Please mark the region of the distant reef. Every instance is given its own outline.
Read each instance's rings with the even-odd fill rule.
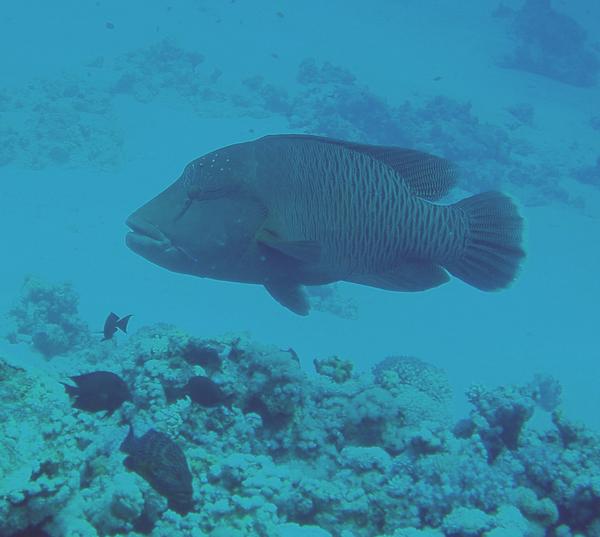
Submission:
[[[33,79],[23,87],[0,87],[0,117],[7,117],[6,125],[0,125],[0,167],[9,164],[28,169],[66,168],[110,172],[121,169],[127,159],[128,133],[119,110],[122,105],[151,108],[156,105],[185,109],[191,118],[239,118],[246,125],[265,118],[277,118],[290,131],[321,135],[378,145],[391,145],[424,150],[455,161],[463,170],[459,186],[465,190],[508,189],[530,206],[559,202],[581,209],[586,199],[575,187],[579,184],[598,186],[600,182],[586,169],[599,155],[583,147],[549,151],[535,111],[539,103],[516,99],[512,105],[493,111],[493,122],[481,118],[469,100],[451,98],[439,84],[441,76],[424,81],[420,93],[400,100],[372,89],[349,69],[321,59],[305,58],[290,70],[296,74],[284,82],[265,72],[243,77],[196,51],[184,49],[174,40],[164,39],[115,57],[96,57],[77,69],[51,77]],[[599,63],[585,47],[585,34],[574,21],[553,11],[545,2],[530,1],[518,12],[500,5],[494,13],[508,27],[515,49],[498,61],[501,66],[530,71],[578,85],[592,85]],[[255,138],[254,128],[248,128],[247,139]],[[593,133],[593,125],[583,125]]]
[[[315,359],[315,371],[303,371],[294,349],[281,349],[240,336],[196,337],[168,325],[148,326],[118,340],[101,341],[88,332],[65,293],[71,296],[72,288],[41,283],[34,283],[42,295],[25,290],[18,311],[36,312],[24,333],[13,327],[12,341],[32,341],[39,355],[18,361],[8,350],[0,361],[0,535],[203,537],[485,537],[600,536],[600,436],[566,418],[561,410],[561,390],[557,380],[539,375],[526,385],[495,387],[473,386],[466,392],[472,411],[458,423],[450,416],[451,388],[444,371],[415,357],[393,356],[385,358],[369,372],[357,373],[349,361],[337,356]],[[109,370],[125,381],[132,395],[112,415],[75,409],[63,383],[69,376]],[[183,387],[193,377],[207,377],[220,388],[218,401],[206,407],[191,395],[167,399],[166,393]],[[50,317],[56,321],[51,333],[83,331],[66,349],[40,356],[46,347],[36,346],[33,335],[45,331]],[[168,485],[169,475],[190,476],[192,491],[178,497]],[[55,317],[40,310],[58,305],[65,309]],[[120,449],[131,427],[137,438],[128,440],[126,453]]]

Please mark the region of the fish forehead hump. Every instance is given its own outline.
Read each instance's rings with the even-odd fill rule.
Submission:
[[[225,183],[244,183],[251,180],[255,174],[256,164],[254,156],[254,142],[244,142],[225,147],[211,152],[189,162],[178,181],[180,189],[187,192],[195,187],[206,187],[213,186],[217,187]]]

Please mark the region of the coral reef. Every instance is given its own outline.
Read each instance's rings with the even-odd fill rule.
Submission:
[[[352,298],[344,296],[340,289],[339,283],[322,286],[310,286],[306,287],[306,291],[310,298],[311,302],[311,307],[319,311],[328,312],[339,317],[353,320],[358,318],[358,306]]]
[[[260,76],[244,81],[249,97],[233,101],[244,113],[264,113],[284,115],[293,130],[373,144],[417,147],[457,162],[461,169],[474,171],[460,177],[461,188],[474,191],[508,187],[533,204],[557,201],[564,203],[576,203],[562,184],[555,167],[541,165],[527,158],[534,150],[530,144],[513,135],[514,126],[508,129],[480,121],[473,111],[470,103],[439,95],[414,102],[405,102],[395,107],[362,83],[349,71],[326,62],[320,64],[310,57],[300,64],[297,75],[299,90],[294,92],[275,86]],[[521,124],[530,125],[533,121],[533,113],[525,104],[508,110]]]
[[[513,10],[501,4],[495,12],[496,16],[506,18],[509,22],[510,30],[516,41],[515,49],[500,62],[504,67],[526,71],[551,78],[575,86],[587,87],[595,85],[600,71],[600,58],[588,48],[586,32],[574,19],[563,13],[556,11],[552,6],[550,0],[526,0],[520,10]]]
[[[121,160],[123,140],[115,120],[110,99],[101,85],[96,85],[84,77],[67,74],[53,79],[36,79],[26,86],[10,91],[6,88],[0,96],[0,115],[3,119],[3,125],[0,129],[0,166],[16,162],[32,169],[41,169],[51,166],[79,167],[88,165],[100,169],[114,169]]]
[[[199,118],[231,116],[257,118],[280,116],[293,130],[375,144],[394,145],[418,148],[456,161],[466,172],[461,178],[460,187],[472,191],[508,188],[529,204],[557,202],[579,206],[584,202],[565,189],[560,169],[571,167],[571,154],[558,156],[550,164],[545,148],[517,137],[523,133],[519,126],[534,127],[534,112],[528,103],[518,103],[508,108],[511,120],[507,127],[479,120],[470,103],[436,94],[394,105],[368,87],[346,68],[308,58],[298,65],[295,84],[291,79],[285,87],[260,74],[240,80],[226,75],[200,52],[181,48],[172,40],[164,39],[113,58],[99,57],[87,63],[79,73],[68,73],[58,78],[32,81],[26,88],[7,88],[0,92],[0,117],[14,120],[5,122],[9,127],[0,127],[0,166],[11,163],[35,169],[56,166],[114,169],[123,161],[124,138],[116,111],[119,99],[131,98],[144,105],[167,101],[186,108]],[[585,48],[585,38],[574,21],[556,12],[544,1],[530,0],[520,12],[503,7],[496,12],[507,19],[523,44],[507,62],[512,66],[533,69],[583,85],[592,83],[596,75],[595,56]],[[315,308],[348,318],[356,318],[356,305],[334,289],[314,289]],[[568,36],[557,44],[550,46],[546,35]],[[573,42],[567,38],[570,34],[577,36]]]
[[[44,356],[49,357],[78,350],[90,342],[91,335],[86,325],[78,318],[78,297],[69,283],[51,285],[33,276],[28,276],[25,280],[20,301],[9,313],[12,326],[10,332],[7,336],[10,342],[28,341]]]
[[[583,166],[573,169],[573,175],[576,180],[582,183],[597,186],[595,187],[600,187],[600,155],[596,160],[595,164],[590,166]]]
[[[331,357],[319,359],[320,358],[315,359],[314,362],[315,368],[318,374],[331,378],[335,383],[340,383],[348,381],[352,376],[353,368],[353,364],[349,361],[336,356],[331,356]]]
[[[454,425],[447,409],[452,394],[443,371],[414,357],[389,357],[368,373],[353,372],[351,363],[337,356],[316,361],[317,375],[304,373],[295,353],[234,336],[211,339],[195,338],[170,325],[145,326],[109,354],[99,340],[88,341],[84,368],[115,369],[128,385],[133,397],[109,416],[73,408],[57,374],[17,369],[0,358],[0,449],[4,455],[0,461],[0,534],[5,535],[39,527],[51,535],[251,536],[412,537],[497,537],[559,535],[600,535],[600,437],[581,425],[569,421],[560,410],[560,387],[554,378],[539,376],[526,385],[492,388],[472,387],[467,394],[473,408],[469,418]],[[119,450],[131,424],[140,436],[152,428],[184,454],[192,477],[192,497],[179,514],[141,475],[126,470],[124,453]],[[230,402],[205,408],[186,397],[169,402],[164,391],[199,375],[209,376],[228,396]],[[528,426],[534,412],[551,413],[549,424],[543,429]],[[48,321],[44,315],[31,318],[30,330],[35,331]],[[73,317],[64,316],[62,330],[73,325]]]

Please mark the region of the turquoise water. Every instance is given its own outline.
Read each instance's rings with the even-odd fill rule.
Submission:
[[[144,387],[144,366],[131,357],[149,340],[172,337],[166,328],[137,332],[163,322],[197,338],[214,339],[231,348],[227,334],[244,334],[261,344],[294,349],[308,378],[314,378],[313,359],[334,356],[350,361],[359,376],[390,355],[413,356],[444,371],[455,397],[443,402],[453,424],[474,410],[465,393],[472,386],[526,386],[536,374],[555,379],[562,388],[561,411],[593,436],[600,426],[599,355],[598,347],[600,170],[598,140],[600,136],[600,5],[590,1],[341,2],[191,1],[175,2],[22,2],[4,6],[0,19],[0,46],[3,50],[0,95],[0,220],[3,246],[0,309],[7,313],[0,357],[50,390],[65,434],[120,442],[132,421],[138,429],[158,428],[181,442],[194,474],[195,512],[180,519],[163,505],[151,535],[221,535],[216,519],[226,524],[223,535],[295,535],[304,530],[282,526],[287,523],[308,527],[306,535],[462,535],[600,535],[600,490],[590,485],[592,503],[560,503],[557,496],[525,482],[497,480],[507,489],[520,485],[557,504],[558,519],[542,522],[519,507],[530,527],[504,534],[490,521],[471,532],[448,518],[456,507],[477,508],[488,517],[498,517],[498,505],[521,505],[512,498],[470,504],[464,495],[447,505],[433,493],[409,489],[438,502],[439,514],[373,523],[374,510],[394,511],[370,495],[371,505],[360,512],[338,508],[301,516],[275,502],[278,524],[247,507],[218,514],[219,495],[200,501],[204,481],[245,498],[243,491],[220,484],[218,472],[204,467],[192,423],[206,418],[206,409],[174,410],[172,405],[153,403]],[[188,162],[223,146],[287,132],[307,133],[367,143],[413,148],[450,159],[461,167],[461,177],[448,202],[493,188],[511,194],[526,221],[526,260],[514,285],[498,293],[483,293],[454,278],[445,286],[419,293],[399,293],[346,283],[336,284],[321,301],[313,294],[313,310],[307,318],[295,315],[274,301],[261,286],[196,278],[166,271],[134,254],[124,244],[126,216],[177,179]],[[132,520],[124,516],[120,525],[68,506],[77,486],[43,514],[44,502],[28,506],[10,496],[35,474],[35,449],[19,448],[24,469],[19,478],[0,473],[2,536],[41,523],[51,535],[137,535]],[[38,309],[50,308],[22,289],[25,278],[32,273],[62,306],[55,286],[69,281],[77,297],[81,334],[55,356],[44,355],[31,339]],[[108,420],[73,410],[58,380],[97,369],[111,369],[137,385],[140,395]],[[22,395],[28,418],[2,435],[37,446],[26,428],[43,425],[36,391]],[[100,346],[98,331],[110,311],[134,314],[128,337],[118,333],[113,347]],[[240,432],[231,453],[222,447],[223,461],[249,453],[279,462],[268,444],[277,440],[260,435],[260,446],[244,447]],[[122,457],[105,464],[127,478],[132,497],[156,494],[136,473],[123,473]],[[204,374],[187,366],[166,372],[157,364],[152,377],[183,384],[191,374]],[[14,417],[12,390],[19,375],[1,375],[4,412]],[[226,384],[252,382],[238,363],[215,377]],[[549,414],[538,410],[530,423],[532,430],[551,428]],[[600,482],[600,457],[585,451],[589,474]],[[15,307],[33,323],[14,337]],[[284,459],[301,468],[311,457],[287,450]],[[382,441],[367,442],[393,457],[402,457]],[[64,521],[86,519],[86,529],[74,529]],[[98,500],[98,513],[111,511],[111,500]],[[359,465],[346,464],[346,471],[360,475]],[[210,453],[210,464],[219,464],[218,450]],[[171,408],[170,421],[157,411]],[[83,464],[98,453],[75,458]],[[290,396],[290,406],[306,404]],[[154,355],[168,359],[162,346]],[[347,437],[347,446],[364,445]],[[401,533],[409,526],[422,533]],[[257,496],[267,506],[269,495]]]

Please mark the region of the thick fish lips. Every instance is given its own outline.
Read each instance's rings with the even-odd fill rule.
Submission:
[[[182,248],[174,244],[158,227],[138,216],[134,213],[126,220],[126,224],[131,230],[126,236],[126,243],[128,247],[136,253],[154,263],[176,272],[191,273],[198,273],[197,266],[197,260]]]

